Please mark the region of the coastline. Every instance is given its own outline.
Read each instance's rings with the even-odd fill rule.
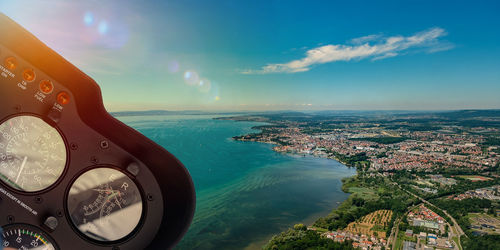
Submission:
[[[273,236],[277,235],[282,232],[287,230],[289,228],[293,228],[294,225],[299,223],[311,227],[318,219],[323,218],[327,216],[336,210],[343,205],[348,202],[349,198],[351,197],[351,193],[344,190],[345,185],[343,180],[342,183],[340,190],[345,193],[349,195],[342,201],[337,201],[334,207],[329,208],[329,209],[324,211],[315,213],[310,215],[304,219],[296,222],[290,225],[286,228],[279,232],[270,234],[263,239],[251,242],[245,247],[242,249],[247,250],[262,250],[265,245],[271,240]],[[356,174],[349,177],[342,179],[348,179],[353,178],[357,176],[358,172],[356,170]],[[320,157],[314,157],[317,158],[322,158]],[[330,158],[329,158],[331,160],[335,160]],[[343,165],[347,167],[344,163]]]
[[[277,150],[279,143],[274,141],[264,141],[256,139],[245,139],[245,137],[259,133],[257,133],[248,134],[235,136],[232,137],[233,140],[245,142],[256,142],[274,145],[277,145],[274,147],[272,147],[272,150],[277,153],[285,154],[289,155],[306,156],[314,157],[323,158],[334,160],[338,162],[347,167],[354,167],[348,163],[340,159],[334,155],[320,154],[310,154],[295,152],[285,151],[281,151]],[[250,129],[260,131],[261,135],[263,132],[262,126],[272,125],[276,125],[278,124],[267,121],[256,121],[258,122],[265,123],[265,125],[254,126]],[[230,119],[234,117],[219,117],[213,119],[218,120],[232,120],[236,122],[247,121],[247,120]]]
[[[165,123],[165,118],[149,119],[131,119],[146,134],[150,135],[159,142],[164,144],[187,135],[198,135],[184,139],[184,145],[169,148],[191,167],[194,178],[203,181],[197,184],[203,187],[198,195],[197,211],[192,226],[182,242],[178,245],[176,249],[191,249],[195,248],[214,249],[242,249],[253,244],[253,249],[260,249],[275,235],[298,223],[302,223],[306,220],[312,222],[319,217],[328,213],[348,196],[340,188],[342,178],[354,175],[355,171],[351,168],[347,168],[339,162],[317,157],[305,157],[295,154],[283,154],[272,150],[273,145],[258,142],[244,143],[230,139],[235,135],[261,132],[251,128],[268,123],[259,122],[210,121],[213,117],[191,120],[180,117],[173,121]],[[213,184],[208,185],[204,177],[220,181],[217,185]],[[200,141],[199,137],[207,132],[211,134]],[[227,174],[230,178],[217,178]],[[189,145],[190,151],[183,150]],[[207,168],[207,164],[217,164]],[[211,153],[219,153],[212,157]],[[235,156],[234,162],[231,156]]]
[[[274,152],[286,155],[300,156],[304,157],[308,157],[323,158],[337,161],[338,162],[347,167],[354,167],[349,165],[351,164],[345,162],[338,158],[334,156],[323,155],[317,154],[303,154],[295,152],[290,152],[280,151],[276,150],[276,147],[271,147]],[[235,139],[234,136],[232,139],[237,141],[248,142],[255,142],[268,144],[277,145],[279,144],[275,142],[270,142],[254,140],[239,139]]]
[[[279,232],[268,235],[265,239],[257,241],[252,242],[243,249],[248,250],[262,250],[265,245],[271,240],[273,236],[277,235],[282,232],[287,230],[289,228],[293,228],[294,225],[299,223],[307,226],[308,227],[312,227],[315,222],[319,219],[323,218],[329,215],[340,207],[342,206],[346,206],[349,201],[350,196],[351,197],[352,193],[345,189],[345,184],[344,180],[346,180],[354,178],[358,175],[358,171],[356,169],[356,173],[353,175],[342,179],[342,184],[340,190],[344,193],[349,195],[342,201],[337,201],[335,205],[327,210],[309,215],[308,217],[302,220],[292,224],[283,230]],[[338,162],[349,168],[350,167],[344,164],[339,161]],[[331,158],[325,158],[330,160],[336,160]],[[317,158],[324,158],[326,157],[314,157]]]
[[[314,154],[303,154],[295,152],[291,152],[281,151],[276,150],[279,143],[270,141],[266,141],[243,139],[246,135],[241,135],[232,137],[232,140],[246,142],[255,142],[269,144],[277,146],[271,148],[274,152],[295,157],[304,157],[321,158],[335,161],[339,163],[348,168],[354,168],[351,165],[341,160],[333,155],[329,156],[328,155]],[[349,195],[342,201],[337,201],[334,207],[329,208],[327,211],[318,212],[310,215],[306,218],[302,220],[297,222],[305,225],[309,227],[313,225],[318,219],[323,218],[327,216],[346,203],[351,195],[351,193],[344,189],[345,183],[344,179],[348,179],[355,178],[359,173],[357,168],[355,174],[351,176],[343,178],[340,190],[344,193]],[[265,239],[260,240],[252,242],[242,249],[246,250],[260,250],[271,240],[273,236],[277,235],[276,232],[265,237]],[[259,130],[262,134],[262,129],[258,128],[261,126],[255,126],[250,129],[255,130]],[[273,123],[260,121],[259,122],[267,123],[273,126]],[[233,120],[237,122],[244,120]],[[294,227],[291,224],[288,228]],[[216,119],[221,119],[219,118],[213,118]]]

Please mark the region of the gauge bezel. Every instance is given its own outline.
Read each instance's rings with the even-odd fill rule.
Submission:
[[[70,181],[68,186],[66,188],[63,200],[64,206],[64,210],[66,219],[72,230],[78,234],[81,238],[87,241],[100,246],[110,246],[124,243],[134,238],[144,225],[147,214],[147,208],[144,191],[142,187],[136,180],[136,178],[125,170],[116,166],[108,164],[100,164],[85,168],[73,176]],[[76,226],[71,217],[70,212],[68,208],[68,203],[69,193],[74,184],[79,177],[88,172],[100,168],[105,168],[112,169],[118,171],[128,177],[136,186],[139,191],[141,197],[142,207],[142,211],[140,219],[136,226],[130,233],[123,237],[117,240],[111,241],[100,241],[92,238],[86,235],[79,230]]]
[[[29,116],[38,118],[45,122],[46,124],[55,129],[63,141],[66,154],[66,158],[64,168],[60,176],[56,180],[56,181],[47,187],[43,189],[36,191],[25,191],[13,188],[13,187],[4,181],[5,180],[0,179],[0,181],[8,190],[18,194],[25,195],[29,195],[33,196],[43,194],[48,192],[57,187],[62,181],[66,175],[70,161],[71,157],[70,155],[70,151],[68,147],[68,142],[61,129],[54,123],[45,117],[39,115],[34,113],[23,112],[15,114],[7,116],[3,119],[0,119],[0,125],[4,124],[7,121],[13,118],[23,116]]]
[[[18,227],[27,229],[33,231],[35,231],[45,238],[48,241],[52,244],[55,250],[59,250],[60,249],[57,243],[54,239],[54,238],[49,235],[46,231],[41,228],[34,225],[23,223],[12,223],[1,226],[4,234],[6,231],[5,227],[6,228],[13,227]],[[1,244],[0,247],[2,247]]]

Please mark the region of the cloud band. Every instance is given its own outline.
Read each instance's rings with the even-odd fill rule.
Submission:
[[[400,55],[407,52],[412,49],[423,48],[425,52],[430,53],[451,49],[453,46],[449,43],[440,41],[439,38],[446,35],[446,30],[436,27],[415,34],[411,36],[398,36],[384,37],[381,35],[371,35],[354,39],[348,44],[326,45],[314,48],[307,51],[305,57],[285,63],[268,64],[257,70],[248,70],[241,72],[244,74],[258,74],[281,73],[295,73],[309,71],[312,67],[316,65],[340,61],[349,61],[355,59],[359,60],[370,58],[373,60],[379,60]]]

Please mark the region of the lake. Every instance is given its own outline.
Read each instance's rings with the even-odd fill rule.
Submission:
[[[257,132],[250,127],[264,124],[255,122],[239,122],[227,120],[214,120],[213,116],[197,115],[184,115],[180,116],[139,116],[117,117],[122,121],[139,131],[171,152],[186,166],[193,178],[197,195],[197,206],[193,222],[188,232],[176,249],[259,249],[275,234],[287,229],[297,223],[311,223],[319,217],[327,214],[349,195],[341,191],[341,179],[355,174],[355,169],[349,168],[334,160],[329,159],[282,154],[274,152],[271,145],[263,143],[234,141],[233,136]]]

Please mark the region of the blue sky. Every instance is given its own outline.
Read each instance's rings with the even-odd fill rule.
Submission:
[[[336,110],[377,109],[434,110],[476,108],[500,108],[500,3],[494,1],[325,1],[125,1],[1,0],[0,10],[18,22],[97,81],[101,86],[106,107],[111,110],[171,109],[231,110],[332,109]]]

